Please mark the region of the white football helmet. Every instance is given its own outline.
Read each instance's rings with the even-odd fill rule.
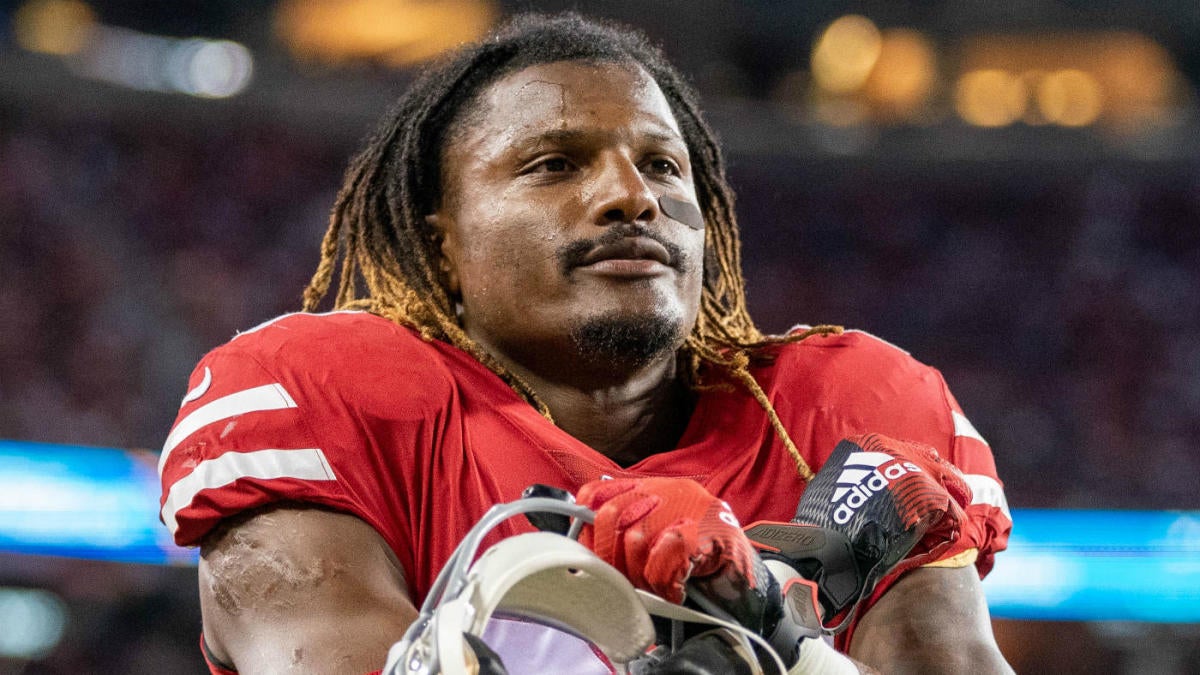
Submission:
[[[436,579],[415,621],[389,652],[383,675],[468,675],[478,672],[477,658],[463,637],[470,634],[483,642],[485,628],[493,616],[510,617],[546,626],[579,637],[601,653],[613,672],[635,674],[654,657],[647,656],[656,639],[656,631],[650,615],[714,626],[755,665],[751,640],[775,655],[762,639],[698,597],[707,614],[665,601],[655,595],[634,588],[621,573],[574,540],[583,524],[594,520],[590,509],[559,499],[533,497],[493,506],[463,539]],[[573,518],[568,536],[547,532],[527,533],[501,540],[474,560],[484,536],[502,521],[515,516],[536,512],[559,514]],[[779,672],[787,671],[780,661]]]

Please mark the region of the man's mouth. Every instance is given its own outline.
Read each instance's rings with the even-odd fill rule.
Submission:
[[[672,270],[686,272],[687,261],[680,247],[651,232],[641,229],[633,230],[616,227],[597,238],[577,240],[562,247],[556,253],[562,274],[569,275],[577,269],[604,275],[633,278],[660,275]]]
[[[599,263],[613,261],[643,261],[656,262],[666,266],[671,266],[671,256],[666,247],[657,241],[648,237],[636,236],[638,237],[624,237],[616,241],[597,246],[589,251],[580,262],[580,266],[590,266]]]

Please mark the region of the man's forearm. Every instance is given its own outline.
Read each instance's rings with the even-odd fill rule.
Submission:
[[[856,630],[849,652],[854,658],[887,673],[947,673],[1012,674],[1012,670],[997,647],[991,629],[990,618],[979,581],[973,566],[958,568],[920,568],[904,576],[863,617]]]

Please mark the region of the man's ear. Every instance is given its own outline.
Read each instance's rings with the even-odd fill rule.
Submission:
[[[438,270],[451,296],[457,298],[461,293],[461,289],[457,269],[457,255],[458,247],[452,231],[445,219],[435,213],[425,215],[425,220],[433,235],[434,241],[440,253],[437,260]]]

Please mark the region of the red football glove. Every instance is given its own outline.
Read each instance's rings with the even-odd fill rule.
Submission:
[[[938,455],[933,447],[919,443],[903,441],[876,434],[865,434],[842,440],[803,494],[793,522],[819,525],[845,534],[853,544],[857,553],[882,564],[875,572],[901,572],[934,561],[957,540],[966,517],[964,507],[971,502],[972,493],[958,469]]]
[[[847,439],[869,452],[880,452],[917,465],[923,472],[908,472],[892,483],[888,489],[894,495],[896,511],[906,529],[926,527],[924,534],[905,559],[896,566],[896,572],[914,568],[934,561],[958,539],[961,526],[967,519],[964,509],[972,501],[972,492],[957,468],[941,457],[932,446],[919,443],[902,441],[876,434],[868,434]]]
[[[836,631],[846,626],[861,600],[869,596],[880,579],[938,560],[958,539],[966,517],[964,507],[971,502],[971,491],[958,469],[940,457],[934,447],[873,434],[851,437],[839,442],[827,460],[805,489],[791,524],[763,522],[750,527],[747,535],[767,552],[763,555],[789,563],[802,577],[817,582],[826,627]]]
[[[582,486],[576,501],[596,512],[595,522],[581,530],[580,542],[623,573],[636,587],[653,592],[671,602],[682,603],[684,595],[684,584],[690,578],[720,578],[734,587],[753,588],[755,583],[752,566],[757,554],[726,503],[712,495],[693,480],[680,478],[597,480]]]

